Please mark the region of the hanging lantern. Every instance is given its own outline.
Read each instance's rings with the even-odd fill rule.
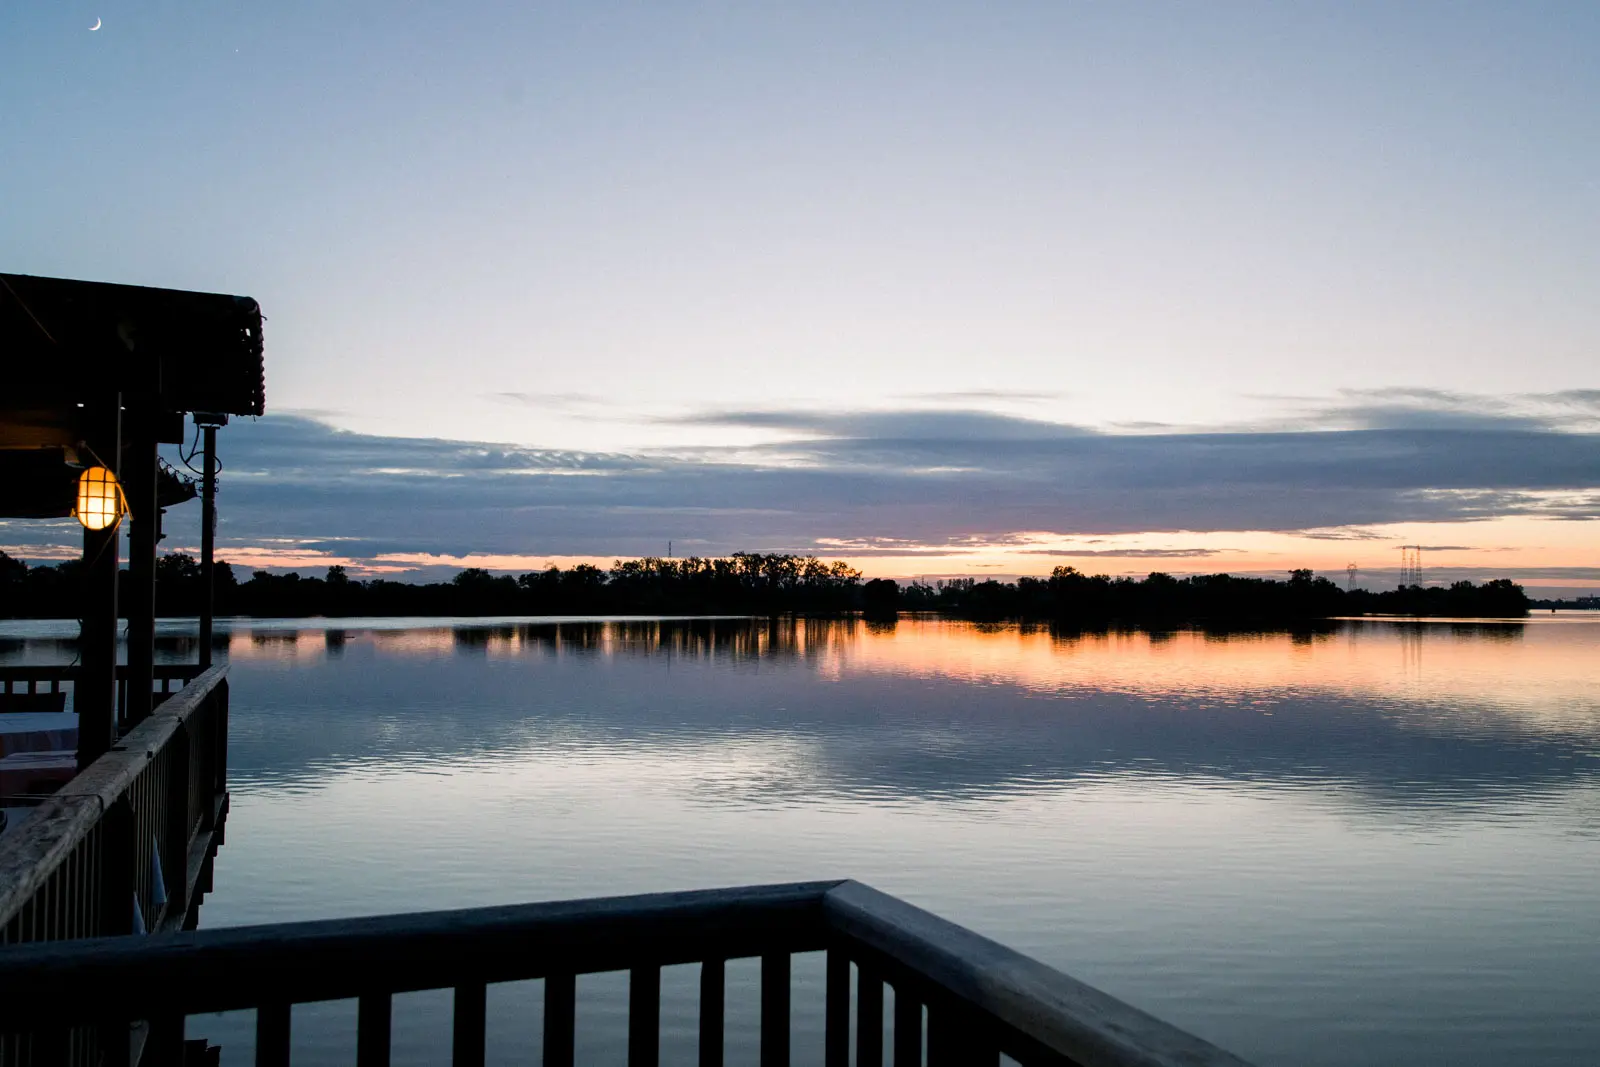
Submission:
[[[72,514],[88,530],[103,530],[116,524],[127,509],[122,489],[115,475],[102,465],[85,469],[78,478],[77,500]]]

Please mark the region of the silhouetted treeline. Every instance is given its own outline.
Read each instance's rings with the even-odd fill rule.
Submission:
[[[342,567],[331,567],[324,578],[256,571],[248,581],[237,583],[229,566],[217,566],[216,613],[262,617],[359,616],[823,614],[856,611],[879,617],[899,611],[934,611],[962,618],[1059,620],[1079,623],[1216,621],[1248,623],[1320,619],[1343,615],[1382,614],[1458,617],[1512,617],[1526,615],[1530,604],[1521,587],[1503,578],[1478,585],[1464,580],[1447,587],[1408,587],[1387,592],[1348,591],[1308,570],[1293,570],[1286,581],[1221,574],[1178,577],[1155,572],[1142,579],[1086,575],[1071,567],[1059,567],[1048,577],[1005,582],[968,579],[901,585],[887,578],[863,582],[860,572],[843,563],[790,555],[741,553],[725,558],[619,560],[607,571],[587,564],[510,576],[465,569],[448,582],[430,584],[351,579]],[[31,568],[0,553],[0,617],[76,617],[80,566],[77,562]],[[175,553],[157,561],[157,605],[162,615],[197,615],[202,595],[200,568],[192,557]]]
[[[898,591],[895,601],[901,610],[929,610],[974,619],[1033,618],[1097,622],[1125,620],[1170,622],[1201,619],[1245,622],[1326,618],[1345,615],[1386,614],[1461,617],[1510,617],[1526,615],[1529,603],[1521,587],[1503,578],[1478,585],[1465,580],[1448,587],[1408,587],[1391,591],[1346,590],[1307,569],[1294,570],[1287,581],[1219,574],[1178,577],[1155,572],[1142,579],[1086,575],[1071,567],[1057,567],[1048,578],[1021,578],[1015,583],[958,579],[931,585],[916,583]],[[885,589],[875,598],[887,606],[890,591]]]
[[[792,555],[739,553],[727,558],[643,559],[616,562],[608,571],[587,564],[515,575],[496,575],[481,569],[465,569],[448,582],[427,584],[350,578],[343,567],[331,567],[324,578],[256,571],[248,581],[237,583],[229,565],[216,566],[215,613],[262,617],[452,615],[672,614],[761,614],[846,612],[860,608],[861,573],[845,564]],[[81,567],[77,561],[31,568],[0,553],[0,617],[77,617]],[[172,553],[157,562],[157,611],[163,616],[197,615],[204,595],[201,569],[194,557]]]

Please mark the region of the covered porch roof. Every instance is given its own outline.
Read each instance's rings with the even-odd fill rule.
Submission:
[[[78,468],[95,460],[120,469],[120,457],[85,455],[88,441],[104,435],[88,423],[108,395],[120,395],[122,404],[141,408],[163,443],[182,442],[184,413],[253,416],[263,414],[265,401],[262,320],[259,305],[250,297],[0,273],[0,487],[0,516],[44,518],[70,515]],[[195,496],[193,483],[166,469],[157,472],[158,497],[163,508]]]

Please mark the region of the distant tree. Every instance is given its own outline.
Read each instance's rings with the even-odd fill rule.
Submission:
[[[29,569],[24,561],[15,559],[4,552],[0,550],[0,585],[19,584],[25,580]]]
[[[183,553],[171,553],[158,557],[156,564],[156,581],[180,584],[199,581],[201,577],[201,565],[193,556]]]
[[[890,579],[872,579],[862,587],[863,609],[870,614],[883,615],[895,613],[899,609],[900,592],[898,583]]]

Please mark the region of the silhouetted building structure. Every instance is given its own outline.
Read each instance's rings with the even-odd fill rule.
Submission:
[[[0,517],[77,518],[83,529],[83,558],[59,591],[81,623],[76,663],[0,667],[0,712],[49,712],[63,743],[58,750],[14,752],[1,759],[0,944],[182,929],[194,925],[226,814],[227,687],[224,667],[210,665],[210,605],[204,601],[198,664],[155,664],[156,559],[165,509],[202,496],[202,557],[208,583],[214,566],[215,435],[230,415],[260,415],[264,409],[262,318],[256,301],[242,297],[0,273]],[[0,1063],[129,1061],[122,1037],[97,1029],[43,1050],[0,1042]],[[195,479],[180,474],[157,455],[160,444],[184,444],[191,434],[185,416],[194,418],[192,459],[204,439],[204,465]],[[126,663],[117,664],[119,615],[126,618]],[[128,523],[127,571],[119,574],[123,522]]]

